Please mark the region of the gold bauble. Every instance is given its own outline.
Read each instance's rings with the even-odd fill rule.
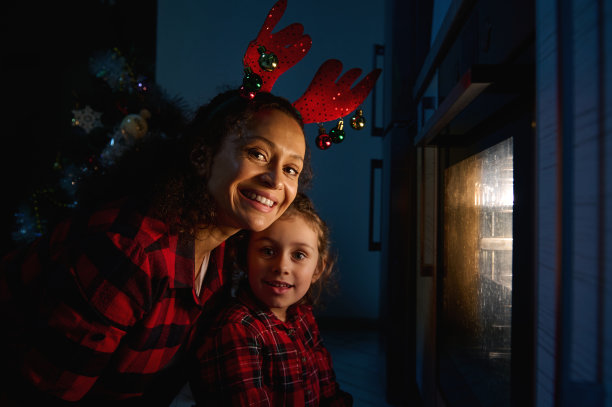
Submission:
[[[139,139],[145,136],[148,130],[148,125],[146,120],[141,115],[135,114],[128,114],[122,121],[120,127],[121,133],[128,139]]]

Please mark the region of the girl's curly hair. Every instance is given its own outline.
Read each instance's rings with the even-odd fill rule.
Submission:
[[[215,204],[208,191],[208,182],[213,159],[219,150],[226,136],[232,131],[244,135],[257,111],[271,109],[280,110],[296,120],[303,130],[303,122],[299,113],[287,99],[265,92],[258,93],[252,100],[242,97],[239,90],[229,90],[218,95],[196,111],[191,120],[185,123],[175,137],[149,137],[122,156],[115,166],[96,182],[82,189],[81,204],[93,203],[135,194],[152,202],[155,215],[166,222],[172,232],[194,235],[198,229],[216,223]],[[310,164],[310,153],[307,143],[303,169],[299,178],[299,191],[307,188],[312,176]]]

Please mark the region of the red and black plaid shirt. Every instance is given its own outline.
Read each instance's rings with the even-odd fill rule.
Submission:
[[[289,307],[286,322],[282,322],[254,299],[249,290],[244,289],[239,292],[238,298],[219,314],[216,321],[197,350],[198,366],[196,377],[192,378],[191,387],[198,405],[213,406],[348,406],[352,405],[352,396],[339,388],[332,366],[331,356],[323,344],[311,307],[302,305]]]
[[[78,216],[59,225],[50,236],[5,257],[0,267],[0,322],[3,329],[1,369],[8,375],[14,375],[38,391],[65,400],[118,400],[138,396],[145,392],[158,374],[173,364],[184,350],[190,338],[193,325],[200,315],[204,304],[221,286],[224,245],[215,250],[199,297],[194,292],[194,246],[192,240],[169,234],[165,224],[148,216],[139,203],[123,201],[86,216]]]

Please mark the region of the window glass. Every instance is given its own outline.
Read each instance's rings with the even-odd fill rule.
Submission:
[[[512,287],[512,238],[513,188],[513,146],[511,138],[445,169],[444,177],[444,267],[441,282],[442,298],[440,344],[442,362],[447,364],[461,382],[465,384],[463,391],[467,393],[482,406],[509,406],[510,381]],[[451,383],[454,379],[441,370],[442,383]]]

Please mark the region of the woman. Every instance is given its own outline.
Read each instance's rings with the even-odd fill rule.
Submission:
[[[2,405],[22,405],[28,402],[77,402],[81,405],[122,401],[133,405],[163,385],[164,374],[179,363],[190,342],[193,327],[206,303],[211,301],[227,279],[222,277],[224,241],[241,229],[263,230],[279,218],[295,198],[299,183],[308,179],[309,169],[301,117],[287,100],[262,92],[250,101],[240,96],[239,91],[229,91],[220,95],[198,111],[181,138],[162,142],[150,151],[144,145],[126,158],[112,179],[112,191],[97,184],[83,196],[81,211],[32,244],[5,257],[0,268],[0,316],[5,335],[1,338]],[[102,195],[108,203],[97,202]]]

